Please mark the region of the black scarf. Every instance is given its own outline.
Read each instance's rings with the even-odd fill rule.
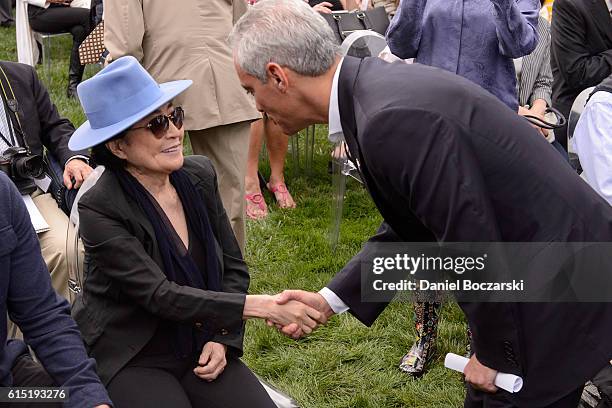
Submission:
[[[200,241],[205,250],[206,270],[201,271],[188,253],[183,255],[172,238],[174,232],[169,222],[164,222],[165,215],[151,194],[126,170],[115,171],[119,182],[125,192],[135,200],[153,226],[163,264],[163,271],[169,280],[179,285],[215,291],[221,291],[221,273],[216,255],[215,240],[206,208],[200,195],[196,190],[185,171],[181,169],[172,173],[170,177],[170,182],[175,188],[182,204],[189,228]],[[194,329],[192,324],[175,322],[174,327],[175,334],[172,345],[177,357],[184,358],[201,351],[204,344],[212,339],[213,333],[204,321],[204,329]]]

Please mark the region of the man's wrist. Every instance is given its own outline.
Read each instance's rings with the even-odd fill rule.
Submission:
[[[332,312],[332,314],[340,314],[346,312],[349,308],[333,291],[326,287],[324,287],[318,292],[323,298]]]

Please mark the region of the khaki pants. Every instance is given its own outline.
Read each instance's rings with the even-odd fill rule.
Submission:
[[[67,216],[58,206],[51,194],[44,194],[39,190],[31,195],[36,206],[49,226],[51,230],[38,234],[39,241],[43,258],[49,270],[54,290],[70,302],[71,299],[68,287],[69,269],[69,263],[75,263],[75,245],[74,234],[69,235],[73,238],[69,240],[68,228],[69,220]],[[78,267],[82,270],[82,264],[83,250],[82,243],[78,240],[78,253],[80,254]]]
[[[194,154],[203,155],[211,159],[216,171],[221,199],[242,252],[244,253],[245,241],[245,212],[244,183],[249,142],[250,126],[249,120],[233,124],[224,125],[202,130],[189,130],[189,136]]]

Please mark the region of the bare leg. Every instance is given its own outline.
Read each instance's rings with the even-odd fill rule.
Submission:
[[[266,139],[266,143],[269,154],[270,161],[271,173],[268,185],[268,189],[274,194],[280,208],[295,208],[296,204],[291,195],[286,188],[284,177],[284,165],[288,147],[288,136],[283,133],[281,129],[270,120],[263,119],[263,128]]]
[[[259,186],[258,173],[258,168],[259,154],[263,141],[263,133],[264,131],[263,120],[256,120],[251,125],[249,148],[245,181],[246,214],[250,219],[261,219],[267,217],[267,208]]]

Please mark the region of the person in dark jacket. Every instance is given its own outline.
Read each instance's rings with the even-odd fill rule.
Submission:
[[[70,307],[67,301],[56,294],[52,287],[48,272],[40,253],[40,247],[23,200],[15,186],[6,175],[0,172],[0,271],[0,367],[0,387],[65,387],[70,397],[64,406],[88,408],[94,407],[107,408],[111,402],[96,373],[95,361],[87,356],[78,328],[70,315]],[[7,340],[7,314],[23,333],[25,343],[20,340]],[[32,347],[40,363],[35,363],[27,351],[26,343]],[[26,405],[19,403],[16,407],[35,407],[41,404]]]
[[[585,89],[598,84],[612,73],[612,19],[610,15],[612,4],[605,0],[556,0],[553,4],[553,16],[551,28],[551,64],[553,76],[552,99],[553,106],[559,110],[563,115],[568,116],[575,98]],[[555,138],[567,151],[567,126],[555,130]]]
[[[362,289],[362,266],[367,266],[379,243],[412,242],[430,244],[477,242],[591,242],[610,243],[612,239],[612,208],[571,169],[555,149],[523,118],[485,90],[466,79],[443,70],[418,64],[387,63],[377,58],[340,58],[332,31],[322,23],[323,18],[302,3],[289,0],[270,0],[254,5],[236,24],[230,37],[237,72],[243,87],[255,97],[257,107],[289,134],[314,123],[328,123],[330,136],[345,138],[351,158],[384,220],[379,230],[321,292],[288,291],[277,300],[302,300],[328,316],[348,311],[367,326],[372,325],[389,303],[372,301]],[[464,371],[468,388],[465,407],[577,407],[583,385],[607,364],[612,354],[612,303],[575,303],[459,302],[473,334],[473,354]],[[523,377],[523,389],[514,394],[498,389],[493,383],[498,371]],[[280,327],[286,334],[298,336],[300,331],[290,326]],[[292,27],[291,39],[280,35]],[[562,273],[553,265],[550,273]],[[553,196],[557,205],[549,205]]]
[[[37,32],[46,33],[61,33],[70,32],[73,38],[68,74],[68,84],[66,90],[66,94],[68,98],[76,98],[76,91],[77,85],[81,82],[84,71],[84,67],[80,61],[78,48],[93,28],[90,24],[90,9],[78,7],[70,7],[71,0],[67,1],[63,0],[26,0],[28,4],[28,17],[31,28]]]
[[[28,149],[31,154],[42,156],[45,151],[57,162],[59,170],[57,175],[64,187],[71,190],[78,189],[86,177],[91,173],[92,169],[89,165],[89,154],[88,150],[72,151],[68,148],[68,141],[74,131],[74,126],[69,120],[60,115],[46,88],[37,75],[35,69],[29,65],[6,61],[0,61],[0,80],[4,85],[0,90],[0,156],[4,156],[9,147],[19,147]],[[50,272],[54,288],[63,297],[70,300],[68,262],[66,247],[66,233],[69,221],[66,213],[67,209],[61,209],[50,189],[44,189],[44,184],[39,183],[40,187],[35,186],[30,195],[36,207],[49,226],[49,230],[38,233],[43,257]]]

